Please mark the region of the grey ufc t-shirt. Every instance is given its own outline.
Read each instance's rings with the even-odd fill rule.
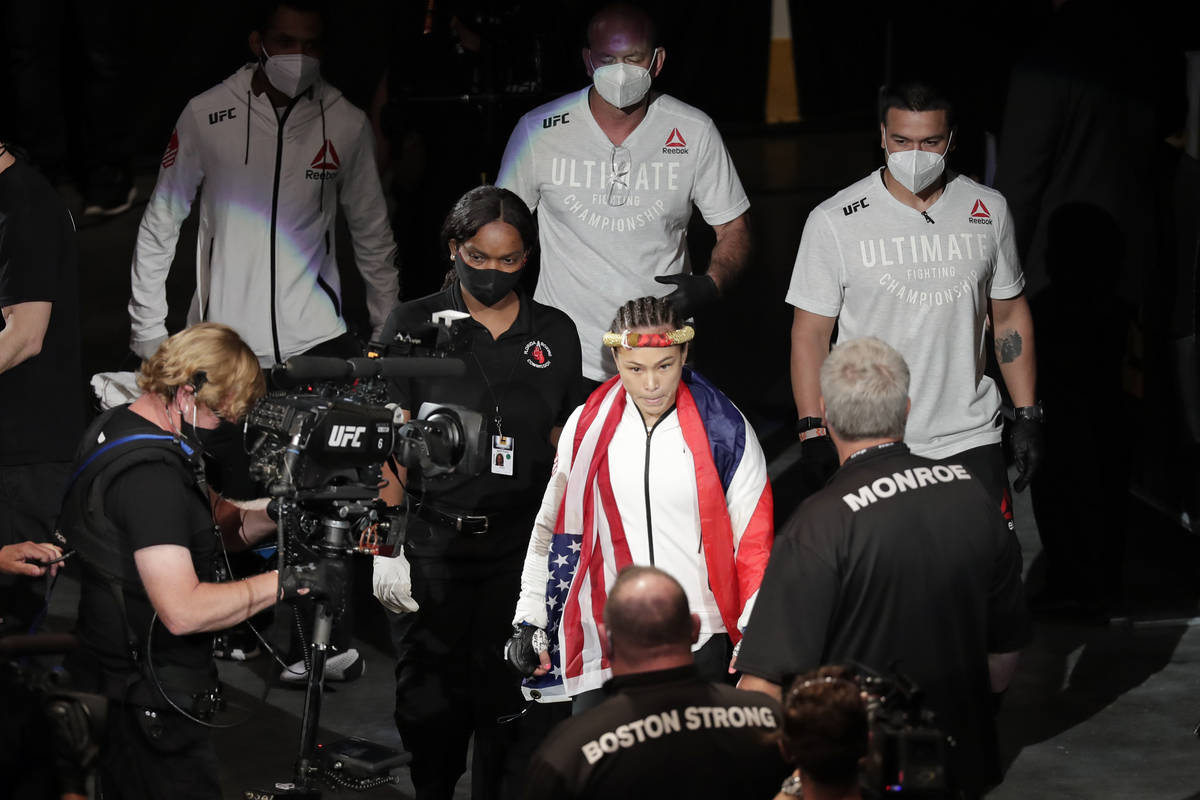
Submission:
[[[912,406],[904,439],[917,455],[941,459],[968,449],[1001,441],[1000,395],[994,381],[984,374],[988,299],[1010,299],[1021,294],[1024,284],[1007,204],[1000,193],[960,175],[950,175],[944,193],[924,215],[891,196],[879,170],[833,196],[809,213],[786,298],[789,304],[816,314],[838,318],[839,341],[869,335],[882,339],[903,354],[911,373],[910,391]]]
[[[731,159],[712,120],[701,111],[664,94],[653,95],[645,118],[619,147],[614,146],[591,115],[587,88],[530,111],[517,124],[506,148],[497,184],[516,193],[538,214],[541,266],[535,300],[565,311],[576,324],[581,339],[583,374],[598,381],[616,373],[600,339],[623,303],[640,296],[669,294],[675,287],[654,282],[656,276],[690,272],[685,233],[695,204],[709,225],[725,224],[747,211],[749,203]]]

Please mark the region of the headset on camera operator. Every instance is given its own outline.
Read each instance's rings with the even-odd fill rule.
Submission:
[[[449,798],[462,771],[469,738],[474,733],[473,788],[491,793],[523,772],[531,741],[540,737],[533,714],[500,728],[496,719],[520,711],[523,704],[518,682],[501,655],[510,627],[511,598],[517,594],[525,551],[554,455],[554,440],[575,402],[581,379],[581,350],[575,326],[563,312],[533,301],[517,284],[527,258],[538,239],[529,208],[513,192],[481,185],[462,196],[446,218],[441,237],[455,268],[444,291],[400,305],[389,318],[383,343],[423,331],[436,311],[452,310],[466,315],[457,324],[454,355],[466,364],[466,376],[453,378],[422,377],[394,382],[392,397],[409,416],[418,417],[424,404],[453,404],[482,413],[486,420],[486,452],[474,459],[482,468],[432,476],[419,467],[399,470],[410,512],[404,553],[411,565],[411,598],[401,587],[408,579],[402,559],[376,559],[375,594],[392,611],[414,611],[397,618],[392,630],[398,653],[396,722],[406,747],[412,754],[411,773],[418,798]],[[389,504],[402,501],[397,482],[383,491]]]
[[[282,580],[274,571],[231,583],[212,583],[215,561],[225,544],[242,547],[276,530],[265,512],[265,501],[234,505],[211,492],[204,479],[201,455],[206,435],[223,421],[239,421],[266,388],[256,357],[230,327],[203,322],[168,338],[140,368],[140,397],[101,416],[83,436],[59,526],[82,563],[82,586],[77,627],[80,648],[68,658],[68,667],[78,686],[110,698],[106,741],[99,761],[99,779],[105,790],[121,797],[219,798],[215,754],[204,725],[221,704],[212,652],[212,632],[227,628],[272,605],[283,594],[287,600],[316,589],[311,573],[288,570]]]

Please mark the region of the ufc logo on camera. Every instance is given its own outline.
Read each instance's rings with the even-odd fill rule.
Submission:
[[[341,448],[349,447],[356,448],[362,448],[362,444],[359,438],[367,431],[366,426],[335,425],[332,426],[328,443],[330,447]]]

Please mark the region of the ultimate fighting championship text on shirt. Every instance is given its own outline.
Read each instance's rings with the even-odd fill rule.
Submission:
[[[884,268],[877,279],[880,286],[900,302],[925,306],[941,306],[975,294],[979,276],[976,268],[964,269],[961,264],[989,260],[994,244],[989,234],[946,234],[896,236],[888,238],[866,239],[858,241],[861,266],[868,269]]]
[[[643,207],[640,192],[675,192],[680,190],[680,162],[649,161],[634,165],[627,164],[625,170],[615,169],[609,161],[555,157],[551,161],[550,182],[554,185],[583,190],[566,194],[561,200],[569,213],[592,227],[602,231],[629,232],[643,227],[662,216],[666,210],[665,200],[657,199]],[[610,194],[614,188],[622,192],[624,200],[620,205],[610,204]]]

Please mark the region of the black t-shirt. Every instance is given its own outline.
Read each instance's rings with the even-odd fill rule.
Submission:
[[[584,798],[770,798],[791,770],[782,760],[774,735],[781,717],[779,704],[768,695],[701,680],[693,666],[616,677],[604,685],[610,697],[596,708],[558,724],[531,759],[525,795],[526,800]]]
[[[40,353],[0,374],[0,465],[70,461],[84,427],[84,386],[80,356],[79,308],[77,278],[77,239],[71,214],[51,184],[19,159],[0,174],[0,307],[45,300],[54,304]],[[6,325],[0,318],[0,331]]]
[[[910,454],[906,445],[899,443],[861,453],[844,464],[824,489],[803,502],[777,537],[737,661],[740,670],[776,682],[822,665],[856,662],[885,673],[894,665],[923,689],[941,728],[959,741],[958,775],[965,788],[977,789],[999,778],[991,709],[987,654],[1017,651],[1030,640],[1031,631],[1023,593],[1019,544],[982,485],[958,464],[942,464]]]
[[[148,462],[130,467],[113,478],[105,495],[105,515],[122,532],[121,551],[134,575],[134,552],[155,545],[178,545],[188,549],[200,581],[212,581],[218,546],[211,510],[187,473],[164,462]],[[115,676],[133,671],[125,643],[127,638],[124,619],[108,582],[85,564],[77,627],[78,636],[87,650],[98,658],[102,669]],[[168,665],[205,669],[212,667],[212,633],[174,636],[158,620],[153,627],[152,653],[155,669]],[[130,628],[143,649],[154,610],[141,586],[123,589]],[[106,442],[137,432],[163,434],[162,430],[126,408],[116,411],[103,429]]]
[[[423,403],[456,404],[482,413],[487,423],[488,446],[482,474],[474,476],[455,475],[426,479],[410,468],[408,490],[430,505],[446,512],[519,517],[512,527],[527,536],[550,474],[555,452],[549,438],[551,429],[564,423],[575,405],[581,371],[580,345],[574,323],[562,311],[540,304],[519,291],[520,310],[512,326],[497,339],[472,317],[461,321],[467,376],[460,378],[418,378],[393,382],[392,397],[417,418]],[[398,332],[416,333],[434,312],[449,309],[466,311],[457,282],[443,291],[400,305],[388,318],[381,341],[390,342]],[[500,434],[513,439],[512,476],[492,473],[491,437]],[[424,554],[420,540],[410,540],[410,552]],[[509,542],[504,548],[524,550],[524,544]],[[471,550],[487,549],[489,545],[475,544]]]

